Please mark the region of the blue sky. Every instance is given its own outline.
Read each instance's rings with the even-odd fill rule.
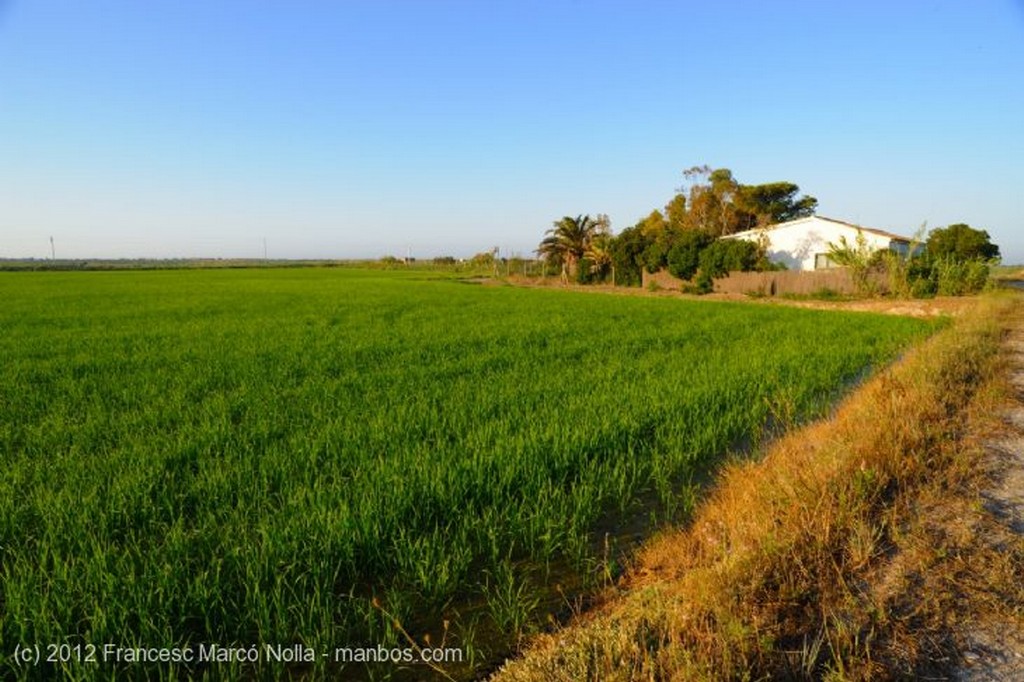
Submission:
[[[730,168],[742,183],[790,180],[818,199],[822,214],[909,235],[926,220],[930,229],[960,221],[988,230],[1008,261],[1024,263],[1024,3],[1012,0],[871,2],[758,2],[410,1],[266,2],[0,0],[0,257],[46,257],[53,237],[58,257],[261,257],[265,240],[271,258],[468,255],[497,246],[505,253],[530,254],[554,219],[570,213],[608,213],[617,232],[668,201],[683,181],[681,170],[699,164]]]

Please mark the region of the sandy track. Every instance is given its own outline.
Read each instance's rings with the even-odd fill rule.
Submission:
[[[1024,535],[1024,322],[1018,316],[1018,322],[1006,342],[1010,361],[1010,378],[1014,391],[1013,399],[1003,415],[1005,429],[987,443],[990,465],[995,473],[993,485],[983,493],[984,505],[999,521],[999,525],[988,541],[997,548],[1012,540],[1014,535]],[[991,682],[1009,680],[1024,680],[1024,636],[1019,621],[973,624],[964,634],[966,649],[962,652],[964,663],[957,678],[966,682]]]

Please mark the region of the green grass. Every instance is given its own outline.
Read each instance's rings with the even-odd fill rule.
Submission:
[[[791,300],[810,300],[833,301],[844,301],[857,300],[859,297],[852,295],[845,294],[827,287],[825,287],[807,294],[787,293],[781,294],[780,298]]]
[[[0,675],[49,676],[53,669],[17,668],[10,656],[16,645],[75,642],[139,645],[302,643],[318,648],[403,643],[392,616],[417,637],[453,619],[450,643],[469,647],[468,633],[526,627],[543,586],[567,566],[581,574],[594,562],[594,533],[611,519],[654,513],[663,521],[688,512],[687,484],[732,447],[756,439],[767,421],[820,415],[840,389],[930,331],[934,324],[894,317],[471,285],[415,273],[329,269],[64,273],[0,273],[0,585]],[[255,674],[272,677],[282,672],[263,662]]]

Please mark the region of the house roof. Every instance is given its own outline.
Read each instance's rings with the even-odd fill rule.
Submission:
[[[763,230],[772,230],[816,219],[842,225],[866,232],[889,238],[893,240],[908,243],[912,242],[911,238],[906,237],[882,230],[862,226],[845,221],[818,215],[814,215],[809,217],[801,218],[781,223],[769,225],[764,228],[757,228],[724,236],[727,238],[739,238],[756,235]]]

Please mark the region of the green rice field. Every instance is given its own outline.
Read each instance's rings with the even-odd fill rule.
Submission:
[[[406,636],[461,648],[466,670],[505,650],[519,633],[540,629],[565,590],[582,591],[614,576],[631,535],[686,516],[696,498],[696,485],[728,452],[756,445],[770,427],[824,414],[842,390],[932,331],[936,323],[866,314],[471,284],[436,274],[343,268],[0,273],[0,677],[50,679],[56,670],[87,678],[185,676],[274,678],[286,674],[387,677],[396,666],[344,667],[329,657],[294,665],[268,660],[211,664],[58,661],[25,663],[14,652],[54,644],[152,647],[302,645],[323,653],[341,646],[406,646]]]

